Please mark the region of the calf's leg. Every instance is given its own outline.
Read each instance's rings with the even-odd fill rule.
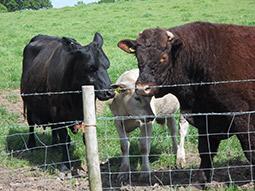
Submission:
[[[119,174],[118,175],[118,179],[120,182],[124,182],[128,179],[128,175],[127,172],[130,172],[130,168],[129,153],[129,149],[130,145],[125,128],[122,122],[118,120],[116,120],[115,123],[120,140],[120,144],[122,153],[121,165],[119,170],[120,170]]]
[[[179,146],[178,144],[177,153],[177,159],[176,161],[178,167],[179,165],[182,169],[184,167],[186,163],[185,148],[184,149],[185,138],[188,132],[189,124],[183,116],[184,115],[180,115],[179,126],[180,142]]]
[[[173,151],[175,155],[177,152],[178,147],[177,144],[177,139],[176,135],[177,133],[176,122],[174,118],[175,117],[171,117],[167,118],[167,124],[169,131],[170,132],[173,146]]]
[[[149,156],[151,144],[152,125],[152,123],[151,122],[149,123],[145,123],[144,125],[140,126],[141,133],[140,142],[140,150],[142,157],[142,163],[141,170],[142,172],[140,176],[140,179],[143,180],[149,176],[150,170]]]

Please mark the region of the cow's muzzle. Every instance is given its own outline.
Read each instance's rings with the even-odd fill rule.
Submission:
[[[107,90],[97,91],[96,93],[96,97],[101,101],[105,101],[110,99],[114,97],[115,95],[114,90],[113,89],[109,89]]]
[[[153,96],[158,93],[158,88],[157,88],[155,83],[137,83],[136,86],[136,92],[138,95],[147,96]]]

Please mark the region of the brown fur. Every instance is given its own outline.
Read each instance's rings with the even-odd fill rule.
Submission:
[[[135,54],[137,58],[140,74],[136,84],[140,87],[145,84],[163,85],[217,81],[230,80],[255,79],[255,27],[220,24],[215,24],[200,22],[196,22],[176,27],[167,30],[174,34],[174,39],[168,41],[166,30],[158,28],[154,29],[147,29],[142,32],[136,40],[124,40],[119,42],[119,45],[123,43],[136,50]],[[142,94],[155,94],[160,97],[168,93],[172,93],[176,95],[180,101],[182,109],[188,109],[195,113],[220,112],[255,111],[255,82],[248,82],[246,83],[230,83],[218,85],[193,86],[153,89],[148,93],[143,90],[137,90]],[[230,137],[229,132],[237,135],[247,158],[254,166],[255,162],[255,134],[251,132],[249,136],[244,132],[255,131],[255,114],[245,114],[247,115],[225,116],[208,116],[208,129],[206,129],[206,116],[194,117],[193,125],[197,127],[199,132],[199,149],[201,161],[200,168],[211,168],[212,164],[209,159],[216,154],[220,141]],[[211,178],[210,171],[206,170],[204,171],[209,182]],[[210,133],[223,133],[223,135],[217,135],[201,136]],[[168,56],[163,63],[161,59],[163,54],[167,54]],[[209,150],[213,154],[208,154]]]

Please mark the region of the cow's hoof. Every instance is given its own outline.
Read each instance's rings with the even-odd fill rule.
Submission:
[[[138,178],[139,182],[150,183],[151,181],[151,172],[149,171],[147,172],[142,172],[139,176]]]
[[[182,169],[183,168],[186,166],[186,162],[185,158],[177,158],[176,161],[176,165],[177,167]]]
[[[71,165],[61,164],[60,168],[60,172],[65,172],[63,173],[70,172],[71,171],[69,166]]]
[[[27,144],[27,148],[31,149],[29,148],[35,148],[36,147],[36,143],[34,142],[28,142]]]
[[[51,145],[53,145],[53,146],[58,144],[59,142],[59,140],[57,139],[52,139]]]
[[[72,177],[71,171],[67,172],[60,172],[59,175],[60,180],[71,179]]]
[[[176,163],[177,167],[180,168],[184,168],[186,164],[186,159],[184,158],[186,158],[185,154],[185,150],[181,149],[178,148],[177,152]]]
[[[131,178],[130,174],[127,172],[122,172],[118,174],[117,178],[119,183],[125,184],[128,183]]]

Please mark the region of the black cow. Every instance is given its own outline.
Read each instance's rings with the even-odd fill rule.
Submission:
[[[211,173],[212,161],[218,149],[221,140],[229,138],[231,135],[236,134],[242,146],[244,152],[248,160],[254,165],[255,163],[255,114],[251,112],[255,110],[255,83],[230,83],[218,85],[170,87],[168,88],[156,88],[157,85],[165,85],[206,82],[236,80],[255,79],[255,27],[220,24],[216,24],[201,22],[196,22],[168,29],[157,28],[153,29],[147,29],[140,33],[136,40],[123,40],[118,43],[120,48],[129,53],[135,54],[138,61],[139,71],[139,77],[136,83],[138,94],[162,96],[167,93],[172,93],[176,95],[180,101],[182,109],[186,110],[191,110],[195,113],[228,112],[236,112],[247,111],[247,114],[233,115],[211,115],[206,118],[205,116],[199,116],[194,118],[194,126],[198,128],[199,134],[199,145],[198,147],[201,159],[200,168],[204,169],[208,181],[211,181]],[[255,168],[252,173],[255,174]]]
[[[73,39],[65,37],[61,38],[43,35],[34,36],[23,51],[23,68],[21,80],[21,93],[25,94],[47,92],[73,91],[80,90],[82,85],[94,85],[96,90],[109,89],[108,91],[96,91],[95,95],[100,100],[106,100],[114,97],[114,92],[110,89],[111,84],[107,71],[110,65],[109,61],[102,49],[103,39],[99,33],[96,33],[93,40],[90,44],[83,46]],[[36,144],[33,125],[37,125],[67,121],[83,120],[82,98],[82,94],[64,94],[62,95],[54,95],[48,96],[44,95],[38,96],[22,96],[24,107],[24,113],[26,113],[28,123],[30,126],[30,133],[28,141],[28,147],[34,147]],[[52,129],[53,139],[53,143],[56,143],[58,138],[60,143],[69,143],[62,145],[63,159],[62,170],[70,167],[68,151],[70,139],[65,128],[60,128],[60,125],[49,125]],[[75,131],[75,124],[70,124],[73,132]]]

